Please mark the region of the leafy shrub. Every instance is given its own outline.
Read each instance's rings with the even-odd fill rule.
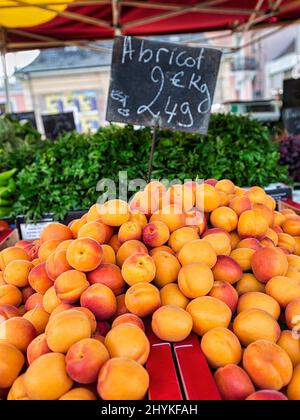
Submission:
[[[290,137],[283,140],[280,144],[280,164],[284,165],[288,165],[288,174],[291,179],[296,182],[300,182],[300,138],[296,137]]]

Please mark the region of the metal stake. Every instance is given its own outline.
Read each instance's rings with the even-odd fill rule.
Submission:
[[[148,167],[148,183],[151,182],[153,166],[153,162],[155,150],[156,144],[157,139],[158,125],[155,125],[153,128],[152,138],[152,142],[150,155]]]

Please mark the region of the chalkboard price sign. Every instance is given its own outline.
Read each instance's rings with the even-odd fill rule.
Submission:
[[[297,107],[293,108],[289,108],[283,109],[283,122],[285,127],[289,134],[294,135],[299,135],[300,133],[300,107]]]
[[[157,127],[194,133],[206,134],[208,129],[210,113],[214,95],[221,56],[221,51],[209,48],[196,48],[172,43],[151,41],[127,36],[125,37],[117,37],[114,44],[110,86],[106,117],[108,121],[112,121],[152,127]]]

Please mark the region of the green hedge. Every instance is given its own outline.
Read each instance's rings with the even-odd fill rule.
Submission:
[[[24,167],[18,174],[16,179],[18,196],[14,206],[14,214],[23,214],[34,220],[40,218],[44,212],[54,212],[57,218],[61,218],[71,209],[87,209],[97,198],[96,183],[103,178],[110,178],[118,182],[118,171],[128,171],[128,179],[141,178],[146,179],[151,142],[151,130],[146,128],[137,130],[130,126],[123,127],[111,125],[101,129],[95,134],[66,133],[53,142],[46,142],[35,154],[33,149],[34,161]],[[247,118],[230,115],[212,115],[208,136],[182,134],[178,132],[160,131],[154,158],[153,178],[183,179],[208,178],[230,178],[239,186],[254,185],[265,186],[272,182],[288,182],[287,168],[278,165],[278,145],[270,139],[269,131],[260,124]]]

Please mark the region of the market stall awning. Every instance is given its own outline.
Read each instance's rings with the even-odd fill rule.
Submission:
[[[124,34],[136,36],[146,36],[163,34],[203,32],[221,30],[243,30],[267,24],[283,24],[300,18],[300,1],[290,0],[209,0],[205,1],[189,0],[165,0],[161,1],[153,0],[78,0],[69,4],[66,10],[56,12],[57,16],[50,21],[38,26],[27,28],[6,28],[6,36],[7,46],[9,51],[31,48],[39,48],[55,46],[70,43],[82,43],[111,38],[116,34]],[[50,1],[46,4],[39,4],[38,7],[50,10],[54,8],[54,3]],[[26,0],[15,0],[20,7],[30,7]]]

